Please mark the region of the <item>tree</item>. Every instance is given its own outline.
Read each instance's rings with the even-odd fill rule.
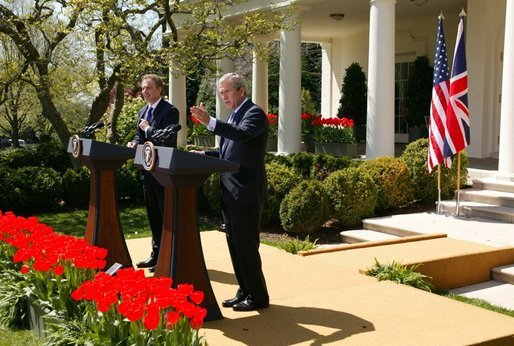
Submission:
[[[429,59],[425,56],[421,56],[416,58],[410,71],[408,79],[405,97],[406,115],[409,127],[422,127],[426,126],[425,117],[428,117],[430,113],[430,106],[432,94],[433,74],[433,69],[429,64]]]
[[[345,75],[343,79],[342,90],[342,94],[340,100],[340,105],[337,112],[337,116],[341,118],[344,116],[353,119],[356,127],[360,127],[366,125],[367,107],[367,93],[366,76],[360,64],[353,62],[345,71]]]
[[[271,33],[284,28],[283,22],[289,12],[270,12],[260,11],[244,14],[230,21],[225,20],[227,11],[243,1],[223,1],[217,0],[193,2],[158,0],[128,0],[121,2],[107,0],[91,1],[61,0],[29,1],[27,8],[20,8],[10,3],[0,4],[0,33],[10,38],[22,55],[22,67],[31,69],[33,78],[28,80],[35,89],[44,117],[48,119],[63,144],[67,143],[71,130],[56,106],[56,97],[52,92],[52,74],[56,67],[58,51],[80,45],[81,58],[87,58],[94,63],[95,79],[93,88],[81,85],[86,90],[94,90],[89,115],[84,125],[100,120],[111,104],[111,91],[115,86],[119,89],[136,85],[140,75],[149,71],[164,74],[169,66],[185,75],[195,72],[201,65],[211,74],[217,73],[216,60],[226,57],[234,58],[247,54],[253,49],[262,54],[264,47],[253,37]],[[110,124],[116,124],[116,118],[123,104],[124,92],[117,94],[115,110],[110,119]],[[176,24],[174,18],[176,14],[188,15],[190,19]],[[178,40],[179,24],[185,35]],[[166,35],[162,32],[165,27],[170,28],[170,34]],[[111,137],[117,138],[114,132]],[[68,51],[70,57],[74,54]]]

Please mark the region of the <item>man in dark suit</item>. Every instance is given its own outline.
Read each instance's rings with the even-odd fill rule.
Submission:
[[[178,109],[162,98],[164,86],[161,77],[157,75],[149,74],[142,77],[142,93],[143,97],[148,104],[140,109],[138,113],[137,126],[137,131],[133,140],[126,145],[130,147],[135,147],[140,144],[150,141],[157,145],[152,137],[157,130],[163,129],[173,124],[179,124],[179,114]],[[150,172],[142,171],[142,176],[145,202],[150,226],[152,234],[152,251],[150,257],[146,260],[135,264],[140,268],[150,268],[150,271],[154,271],[159,252],[163,223],[164,201],[164,188],[153,176]],[[176,147],[177,143],[177,135],[173,134],[163,143],[157,143],[161,146]]]
[[[220,174],[220,179],[223,219],[226,226],[226,236],[231,258],[239,288],[234,298],[223,301],[223,307],[231,307],[236,311],[249,311],[269,307],[269,297],[263,272],[259,250],[260,241],[259,236],[261,215],[267,192],[267,184],[265,168],[265,156],[269,125],[266,115],[263,110],[247,98],[244,77],[234,73],[230,73],[223,76],[219,81],[219,92],[223,101],[227,107],[233,111],[227,122],[222,121],[209,116],[203,104],[191,107],[191,114],[215,134],[222,137],[219,151],[208,151],[203,153],[238,163],[240,168],[235,172],[224,172]]]

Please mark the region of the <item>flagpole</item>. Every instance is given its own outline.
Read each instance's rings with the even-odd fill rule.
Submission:
[[[461,152],[458,153],[457,172],[456,191],[456,214],[458,218],[460,215],[460,178],[461,158]]]
[[[438,215],[441,214],[441,169],[439,164],[437,167],[438,178],[437,182],[438,194],[438,202],[436,211]]]

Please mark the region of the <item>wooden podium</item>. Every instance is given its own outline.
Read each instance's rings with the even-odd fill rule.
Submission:
[[[160,248],[155,275],[172,277],[174,286],[181,283],[190,283],[194,285],[195,289],[203,291],[204,295],[203,307],[207,309],[206,321],[219,319],[223,318],[215,297],[206,268],[197,221],[197,195],[198,189],[213,172],[237,171],[239,164],[203,155],[166,147],[153,147],[149,148],[144,145],[138,145],[135,158],[135,164],[143,169],[149,170],[164,188],[165,192],[163,229]]]
[[[114,263],[119,263],[124,267],[131,267],[132,263],[121,227],[116,190],[116,171],[129,159],[134,157],[135,149],[79,137],[75,135],[70,138],[67,151],[71,156],[80,160],[91,171],[90,180],[90,196],[88,217],[85,235],[86,241],[93,245],[105,248],[109,251],[106,258],[106,270]]]

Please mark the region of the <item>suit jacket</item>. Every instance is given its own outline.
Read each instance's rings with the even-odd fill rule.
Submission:
[[[218,156],[223,159],[239,163],[239,169],[235,172],[220,172],[220,180],[222,191],[222,198],[227,205],[244,205],[257,204],[262,206],[267,193],[267,184],[265,168],[265,157],[269,123],[263,110],[248,99],[234,116],[233,122],[229,123],[217,120],[213,133],[222,137],[219,152],[207,152],[208,155]]]
[[[137,144],[142,144],[147,141],[151,141],[152,143],[157,144],[151,137],[155,132],[156,130],[163,129],[170,125],[179,123],[179,114],[178,109],[168,102],[163,99],[162,98],[153,111],[153,120],[150,124],[150,126],[147,131],[148,137],[147,139],[144,131],[139,128],[139,124],[146,113],[149,106],[147,105],[143,107],[138,111],[137,126],[137,131],[133,141]],[[169,147],[177,147],[177,134],[172,134],[168,140],[163,144],[158,145]]]

